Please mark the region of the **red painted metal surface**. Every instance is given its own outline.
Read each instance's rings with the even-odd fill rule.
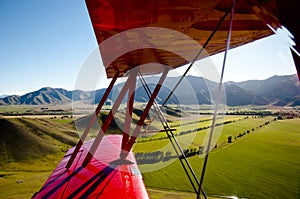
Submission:
[[[136,86],[136,82],[137,72],[139,71],[132,71],[133,74],[130,74],[130,78],[127,80],[130,81],[128,92],[126,114],[124,124],[123,134],[122,141],[122,147],[121,145],[122,150],[126,150],[126,146],[129,139],[131,123],[132,123],[132,114],[133,110],[134,100]],[[132,76],[134,77],[131,77]]]
[[[122,136],[118,135],[107,135],[102,140],[93,158],[89,164],[85,166],[81,164],[89,149],[93,141],[90,141],[83,144],[72,165],[68,171],[65,167],[74,149],[74,147],[68,151],[60,163],[43,186],[40,191],[33,196],[34,199],[63,198],[67,198],[71,199],[76,198],[93,198],[122,199],[148,199],[149,197],[142,179],[142,177],[137,166],[136,161],[132,152],[130,152],[126,160],[119,160],[119,157],[121,148]]]
[[[108,77],[112,77],[117,71],[121,77],[127,71],[139,65],[150,63],[159,63],[167,65],[173,68],[179,67],[189,62],[174,52],[178,49],[182,49],[184,55],[189,55],[193,56],[195,50],[187,40],[181,38],[181,42],[177,44],[172,38],[176,37],[177,33],[186,35],[200,45],[204,44],[208,37],[210,32],[213,31],[217,23],[231,7],[233,0],[149,0],[145,1],[137,0],[85,0],[98,43],[100,44],[109,39],[113,41],[110,46],[100,47],[101,55],[106,71]],[[276,29],[280,24],[277,18],[278,12],[276,1],[264,1],[264,2],[256,0],[239,0],[236,4],[231,44],[231,48],[239,46],[267,36],[274,33],[265,25],[267,23]],[[229,27],[229,18],[227,18],[205,49],[210,54],[214,54],[225,50],[227,33]],[[173,32],[162,32],[163,37],[152,35],[150,31],[145,30],[146,27],[162,28],[175,31]],[[110,56],[120,50],[126,52],[126,54],[121,54],[113,60],[110,60]],[[131,32],[120,36],[119,33],[123,33],[127,31],[140,28],[145,28],[144,31]],[[133,48],[131,47],[146,43],[150,45],[146,48]],[[185,44],[188,48],[182,48]]]

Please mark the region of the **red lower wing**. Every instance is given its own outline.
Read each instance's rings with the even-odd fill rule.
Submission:
[[[71,168],[67,170],[65,167],[74,149],[73,147],[68,151],[60,163],[40,190],[32,197],[35,198],[81,198],[112,198],[133,199],[137,198],[142,199],[148,199],[149,197],[147,192],[141,175],[137,166],[136,161],[132,152],[128,156],[126,160],[119,160],[122,137],[118,135],[109,135],[104,137],[93,158],[89,164],[85,166],[82,166],[82,162],[87,154],[88,150],[93,142],[91,141],[84,143],[76,157],[76,158]]]

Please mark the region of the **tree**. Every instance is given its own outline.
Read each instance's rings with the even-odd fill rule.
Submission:
[[[228,136],[228,143],[232,143],[232,136]]]
[[[203,150],[204,148],[205,147],[201,146],[199,148],[199,154],[203,154]]]

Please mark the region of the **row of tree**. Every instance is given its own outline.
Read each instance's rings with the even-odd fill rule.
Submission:
[[[157,163],[162,161],[163,162],[167,161],[171,159],[178,158],[178,157],[179,156],[173,154],[169,151],[165,152],[161,151],[158,151],[154,152],[148,152],[136,153],[135,156],[138,164],[150,164]],[[283,118],[274,118],[274,119],[270,121],[266,121],[265,123],[260,125],[255,128],[253,128],[237,135],[233,137],[232,135],[228,136],[228,143],[232,143],[233,139],[237,139],[242,137],[258,129],[270,124],[272,122]],[[187,158],[202,154],[206,151],[204,146],[199,146],[199,148],[192,148],[186,149],[184,150],[184,154],[180,155],[179,158],[183,160],[184,156]],[[181,131],[181,135],[184,134],[193,132],[198,130],[192,129],[194,130],[190,130],[182,132]],[[227,121],[227,124],[232,122],[234,121]],[[215,145],[214,147],[216,148],[219,146]]]
[[[158,151],[154,152],[135,153],[135,157],[138,164],[152,164],[160,162],[165,162],[169,160],[178,157],[175,155],[171,155],[173,154],[169,151],[165,152],[161,151]]]
[[[200,127],[184,131],[182,131],[176,134],[176,136],[179,136],[200,131],[203,130],[205,130],[211,128],[211,125],[203,127]],[[168,139],[168,137],[166,136],[163,136],[159,137],[155,137],[147,139],[139,139],[138,142],[144,142],[157,140]],[[228,124],[235,122],[237,121],[235,120],[231,120],[233,121],[227,121],[220,123],[216,123],[215,126],[220,126]],[[238,121],[245,119],[248,119],[248,117],[244,117],[246,118],[239,119]],[[195,123],[195,121],[191,122],[188,123],[190,124]],[[204,121],[208,121],[212,119],[207,119]],[[171,126],[172,129],[175,126]],[[180,125],[175,125],[178,126]]]
[[[236,136],[234,136],[234,138],[235,140],[244,136],[247,134],[250,134],[248,133],[253,132],[258,129],[270,124],[270,122],[276,121],[278,118],[274,118],[273,120],[265,122],[265,123],[260,125],[255,128],[253,128],[250,130],[248,130],[242,133],[240,133]],[[229,136],[228,137],[227,142],[230,143],[234,142],[233,141],[233,136],[231,135]]]

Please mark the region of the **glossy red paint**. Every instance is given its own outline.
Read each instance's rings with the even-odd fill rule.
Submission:
[[[120,160],[119,158],[122,140],[122,136],[118,135],[106,135],[103,139],[90,163],[86,166],[82,166],[82,162],[87,153],[88,150],[93,142],[93,140],[83,144],[78,153],[70,169],[65,168],[68,161],[74,149],[73,147],[68,151],[60,163],[43,186],[33,197],[34,199],[65,198],[73,199],[74,198],[93,198],[122,199],[148,199],[149,197],[147,192],[140,172],[137,166],[136,161],[132,152],[130,152],[126,160]]]
[[[137,0],[86,0],[86,3],[98,44],[108,40],[115,40],[108,46],[100,47],[103,63],[106,68],[107,77],[111,77],[118,72],[120,77],[129,70],[140,65],[150,63],[158,63],[167,65],[174,68],[187,64],[191,60],[185,60],[178,54],[174,53],[177,49],[182,49],[185,58],[189,55],[195,57],[194,53],[195,49],[189,42],[190,39],[196,41],[200,46],[205,43],[209,36],[210,32],[214,30],[219,21],[231,8],[233,0],[149,0],[145,1]],[[276,2],[272,1],[250,0],[240,0],[236,2],[234,19],[231,37],[231,49],[267,36],[274,33],[269,28],[267,24],[271,25],[276,30],[280,25],[278,18],[278,8]],[[225,50],[229,25],[229,17],[227,17],[207,46],[205,48],[209,55],[215,54]],[[160,35],[153,35],[151,31],[147,30],[148,27],[165,29],[173,31],[169,32],[162,30]],[[116,59],[110,60],[111,54],[116,54],[117,51],[127,52],[124,54],[120,54]],[[180,38],[181,42],[175,43],[179,32],[189,38]],[[142,48],[134,47],[142,44],[146,44]],[[120,35],[120,34],[132,29],[133,31]]]

